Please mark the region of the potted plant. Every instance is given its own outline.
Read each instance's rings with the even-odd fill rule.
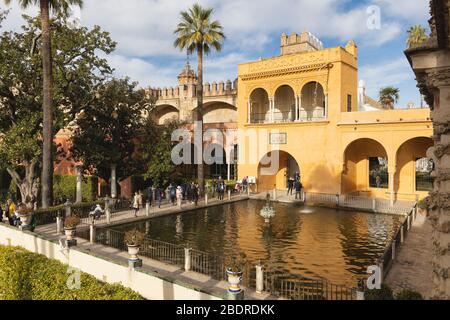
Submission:
[[[26,227],[30,225],[31,223],[32,218],[33,210],[29,209],[26,205],[22,204],[19,208],[18,212],[18,216],[20,220],[21,224],[22,227]]]
[[[66,238],[69,241],[73,240],[76,235],[76,228],[79,223],[80,223],[80,219],[78,216],[74,215],[67,217],[64,222],[64,227]]]
[[[240,285],[242,278],[244,266],[246,265],[247,261],[247,257],[245,253],[241,252],[238,256],[234,256],[230,257],[226,263],[227,268],[226,271],[228,279],[229,287],[228,291],[231,293],[239,293],[242,291]]]
[[[125,236],[124,241],[128,248],[128,252],[131,257],[130,260],[138,260],[138,257],[139,249],[145,239],[146,235],[145,233],[140,231],[136,229],[134,229],[125,233]]]

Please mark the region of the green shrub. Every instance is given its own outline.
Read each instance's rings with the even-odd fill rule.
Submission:
[[[403,290],[396,294],[395,299],[398,300],[424,300],[422,295],[420,293],[410,290]]]
[[[64,203],[68,199],[73,203],[76,199],[76,175],[54,175],[54,199],[62,199]],[[87,176],[83,177],[82,188],[82,195],[83,201],[88,202],[94,201],[97,197],[97,190],[98,178],[94,176]]]
[[[109,300],[142,300],[143,298],[137,293],[118,284],[113,285],[102,283],[92,276],[82,272],[80,278],[81,284],[79,289],[70,290],[67,284],[71,274],[67,272],[67,266],[56,260],[49,259],[42,255],[29,252],[21,248],[0,246],[0,300]]]
[[[365,300],[394,300],[393,292],[391,288],[388,286],[384,284],[382,284],[380,289],[366,290],[365,293]]]

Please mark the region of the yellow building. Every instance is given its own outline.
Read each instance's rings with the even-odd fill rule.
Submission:
[[[323,48],[321,42],[309,33],[281,35],[281,56],[238,65],[238,88],[237,93],[238,129],[250,138],[239,142],[239,157],[238,174],[240,179],[246,176],[256,177],[256,190],[286,189],[287,179],[300,171],[303,185],[308,192],[343,194],[355,193],[376,197],[411,200],[427,195],[427,170],[426,150],[433,145],[431,137],[433,133],[429,109],[402,109],[361,112],[358,103],[358,69],[358,48],[352,40],[345,47]],[[268,165],[269,157],[279,157],[280,166],[274,175],[265,175],[264,170]],[[245,161],[252,156],[256,156],[257,162]],[[266,142],[267,148],[258,147]]]

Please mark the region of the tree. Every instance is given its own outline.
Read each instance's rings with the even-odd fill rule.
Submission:
[[[177,178],[176,174],[177,168],[172,161],[172,150],[175,144],[171,139],[173,131],[182,127],[183,123],[176,121],[167,122],[164,126],[158,126],[149,120],[143,128],[141,146],[140,155],[147,165],[146,171],[144,174],[144,178],[152,181],[154,186],[165,188],[171,181]]]
[[[99,87],[93,100],[78,117],[73,131],[71,152],[75,160],[82,162],[87,172],[96,174],[108,182],[110,178],[112,164],[117,165],[117,176],[119,181],[138,173],[143,172],[144,168],[141,159],[137,156],[138,142],[145,119],[144,114],[149,111],[152,106],[152,102],[146,93],[144,89],[137,89],[137,83],[130,83],[129,79],[114,79],[105,83]]]
[[[380,89],[379,96],[379,101],[383,106],[386,109],[394,109],[395,104],[398,103],[400,97],[399,94],[399,89],[391,86],[387,87],[385,87]]]
[[[42,173],[42,206],[45,208],[49,206],[52,201],[53,179],[53,129],[53,73],[52,48],[50,18],[50,10],[68,13],[70,5],[83,6],[83,0],[17,0],[22,8],[26,8],[30,6],[39,4],[40,9],[41,27],[42,32],[41,37],[41,51],[43,70],[43,97],[42,101],[43,117],[43,150]],[[11,4],[11,0],[4,0],[7,5]]]
[[[415,25],[408,30],[408,35],[407,44],[408,48],[418,45],[428,40],[429,38],[424,27],[420,25]]]
[[[35,44],[40,24],[39,19],[25,16],[26,23],[22,28],[22,32],[5,32],[0,35],[0,169],[6,169],[20,190],[23,202],[37,199],[39,188],[39,174],[42,169],[42,155],[43,135],[42,126],[43,114],[42,110],[43,92],[43,65],[39,54],[30,50]],[[109,34],[96,27],[91,30],[84,28],[72,28],[67,25],[67,16],[61,15],[52,20],[54,68],[55,84],[53,92],[53,99],[58,107],[54,109],[55,118],[52,137],[61,129],[67,127],[77,114],[93,101],[96,90],[112,72],[105,59],[98,56],[100,54],[107,54],[113,51],[116,44],[110,39]],[[57,146],[53,145],[52,152],[56,154]]]
[[[187,50],[189,54],[197,52],[198,66],[198,80],[196,88],[197,103],[196,116],[195,131],[203,133],[203,54],[209,54],[213,48],[217,51],[221,51],[222,46],[221,43],[225,38],[222,27],[219,21],[212,21],[213,8],[202,8],[199,4],[195,4],[187,11],[181,12],[181,21],[178,25],[175,31],[177,38],[174,43],[175,47],[181,50]],[[199,193],[202,195],[204,191],[204,172],[203,159],[200,159],[201,163],[198,166],[198,173]]]

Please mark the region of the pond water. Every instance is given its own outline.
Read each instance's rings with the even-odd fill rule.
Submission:
[[[150,238],[185,246],[222,256],[235,255],[241,251],[245,252],[251,262],[264,261],[288,273],[312,277],[322,277],[336,284],[355,286],[358,279],[366,275],[367,267],[382,255],[388,243],[400,225],[401,216],[344,211],[325,208],[300,206],[279,203],[273,204],[277,214],[268,227],[259,213],[266,202],[260,201],[244,201],[212,208],[152,219],[137,223],[115,226],[115,230],[126,231],[137,227],[147,232]]]

